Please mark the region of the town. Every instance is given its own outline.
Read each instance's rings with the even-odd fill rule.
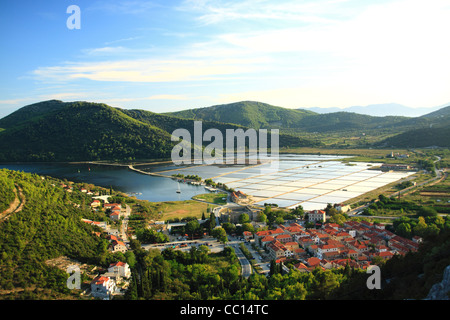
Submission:
[[[248,277],[253,271],[270,276],[270,266],[274,263],[280,265],[286,274],[291,268],[304,272],[312,272],[315,268],[328,269],[348,267],[366,269],[371,265],[391,258],[395,255],[404,255],[409,252],[417,251],[422,239],[416,235],[411,240],[401,237],[386,229],[384,224],[365,221],[345,221],[342,225],[330,222],[324,210],[314,210],[305,212],[305,217],[273,225],[269,228],[267,224],[257,221],[258,213],[263,212],[245,205],[246,195],[241,192],[229,192],[229,198],[232,202],[216,209],[218,225],[214,229],[220,228],[231,221],[239,225],[239,217],[244,214],[253,218],[247,222],[254,227],[255,232],[245,231],[239,234],[235,232],[230,233],[225,240],[217,240],[206,234],[197,235],[195,239],[189,239],[186,234],[180,234],[177,228],[187,223],[167,223],[155,221],[150,227],[167,235],[168,241],[161,243],[145,244],[141,246],[147,250],[154,249],[163,250],[169,248],[176,250],[189,250],[193,247],[206,246],[217,252],[228,246],[232,247],[239,255],[243,276]],[[118,203],[108,203],[108,196],[93,196],[90,206],[92,210],[104,209],[111,221],[121,221],[120,229],[112,227],[105,221],[82,220],[87,223],[99,227],[108,239],[110,253],[130,251],[129,238],[136,238],[135,235],[127,235],[127,219],[131,213],[130,206],[123,207]],[[93,298],[110,299],[117,295],[123,295],[131,275],[130,268],[125,262],[115,262],[104,273],[100,273],[91,281],[90,293]],[[339,210],[345,209],[345,206],[336,205]],[[199,219],[199,224],[207,221]],[[81,192],[89,193],[84,188]],[[231,212],[228,205],[233,205]],[[122,284],[119,289],[118,282]]]

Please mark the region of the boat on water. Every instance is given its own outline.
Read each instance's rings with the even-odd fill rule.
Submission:
[[[181,193],[181,191],[179,183],[178,184],[178,189],[176,191],[177,193]]]

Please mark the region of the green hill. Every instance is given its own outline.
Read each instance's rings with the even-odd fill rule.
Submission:
[[[169,133],[150,124],[141,122],[126,115],[119,110],[102,104],[83,102],[44,102],[31,106],[27,106],[4,118],[0,123],[5,130],[0,133],[0,161],[70,161],[118,159],[155,158],[169,157],[172,146]],[[28,115],[26,111],[33,107],[33,112]]]
[[[176,142],[171,142],[171,134],[177,128],[187,129],[191,134],[192,143],[194,134],[194,120],[159,114],[143,110],[126,110],[112,107],[100,103],[78,102],[64,102],[53,100],[39,103],[24,107],[0,120],[0,161],[77,161],[110,160],[132,161],[133,160],[170,158],[172,149]],[[319,146],[317,142],[281,133],[279,139],[281,147]],[[249,128],[235,124],[227,124],[215,121],[202,121],[202,132],[212,128],[220,130],[225,140],[226,129],[241,129],[245,130]],[[203,145],[210,144],[206,140]]]
[[[398,129],[398,124],[404,122],[409,118],[396,116],[377,117],[349,112],[338,112],[323,114],[319,114],[311,111],[300,109],[291,109],[274,106],[258,102],[246,101],[229,104],[193,109],[170,113],[167,114],[186,119],[192,119],[214,121],[236,124],[256,128],[277,128],[288,129],[293,128],[301,132],[335,132],[359,130],[384,129]],[[406,127],[411,126],[409,123],[404,123]]]
[[[311,115],[302,119],[297,123],[297,127],[305,131],[330,132],[348,131],[357,130],[373,130],[398,128],[398,124],[406,119],[405,117],[391,116],[379,117],[371,116],[348,112],[336,112],[332,113]]]
[[[81,204],[88,203],[90,197],[79,191],[69,194],[60,185],[63,181],[50,178],[42,179],[39,175],[2,169],[0,173],[0,181],[12,185],[16,184],[22,189],[25,201],[21,211],[11,214],[7,219],[0,219],[0,300],[7,299],[55,299],[71,297],[71,293],[66,286],[67,273],[46,263],[49,259],[53,259],[64,256],[85,263],[107,267],[109,263],[117,261],[117,256],[107,251],[108,241],[103,237],[98,237],[93,233],[100,230],[80,220],[84,218],[99,221],[103,219],[101,215],[84,208]],[[0,198],[0,208],[8,205],[11,199]]]
[[[450,125],[440,127],[422,128],[418,129],[410,130],[387,139],[379,143],[380,146],[393,147],[399,147],[403,148],[408,147],[430,147],[434,146],[450,148]]]
[[[311,111],[278,107],[259,102],[247,101],[234,103],[187,110],[176,112],[166,114],[182,118],[188,119],[205,120],[236,124],[256,129],[263,128],[283,128],[296,127],[296,124],[304,117],[317,114]]]

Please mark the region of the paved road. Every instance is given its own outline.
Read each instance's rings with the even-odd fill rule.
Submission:
[[[252,267],[250,263],[242,252],[238,245],[233,245],[232,247],[234,248],[236,255],[238,258],[242,268],[242,273],[243,277],[247,278],[251,275],[252,271]]]
[[[267,274],[270,270],[270,267],[268,266],[269,260],[266,260],[255,250],[251,247],[252,242],[246,242],[245,244],[247,248],[255,259],[254,263],[255,262],[262,270],[263,271],[259,273]]]
[[[193,240],[177,241],[164,243],[154,244],[143,244],[142,247],[147,250],[154,249],[158,249],[163,250],[170,247],[179,246],[177,250],[185,251],[189,251],[192,246],[198,246],[205,245],[209,248],[211,252],[219,252],[224,249],[224,245],[220,243],[215,239],[211,237],[201,239]],[[179,247],[184,244],[188,245],[184,247]]]

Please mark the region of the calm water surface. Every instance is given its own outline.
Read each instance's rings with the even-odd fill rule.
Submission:
[[[183,183],[179,183],[181,194],[176,193],[178,186],[178,182],[168,178],[140,174],[123,167],[104,166],[87,164],[22,163],[17,164],[0,164],[0,168],[6,168],[12,170],[22,171],[41,175],[45,175],[76,182],[83,182],[92,184],[107,188],[111,187],[115,189],[137,197],[138,199],[151,201],[153,202],[166,201],[189,200],[192,196],[209,192],[202,186],[194,186]]]

